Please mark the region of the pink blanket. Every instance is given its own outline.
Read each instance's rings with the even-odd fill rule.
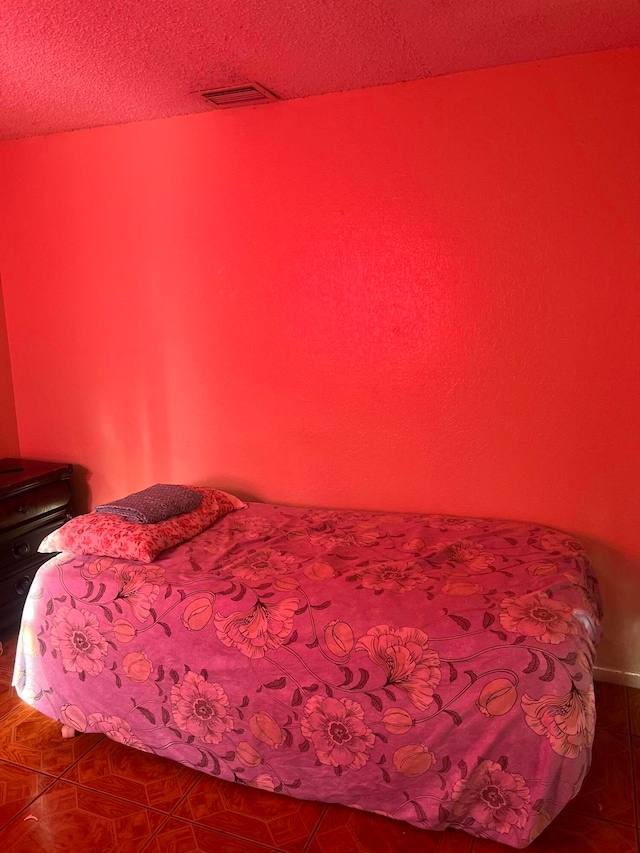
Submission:
[[[562,532],[523,523],[435,516],[308,510],[253,503],[147,566],[100,557],[57,556],[40,569],[29,595],[19,639],[15,681],[21,697],[47,715],[82,731],[103,732],[119,742],[162,755],[228,780],[298,797],[334,802],[381,813],[430,829],[458,828],[520,848],[528,844],[578,791],[590,764],[595,718],[592,669],[600,617],[598,589],[581,545]]]

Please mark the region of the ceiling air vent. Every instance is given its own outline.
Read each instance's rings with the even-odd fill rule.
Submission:
[[[216,108],[228,108],[244,106],[252,106],[266,103],[278,100],[277,96],[258,84],[253,83],[240,86],[210,90],[199,93]]]

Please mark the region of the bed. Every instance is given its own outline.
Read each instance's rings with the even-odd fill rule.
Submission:
[[[97,554],[58,554],[40,568],[27,599],[19,637],[14,682],[21,699],[75,732],[102,732],[119,743],[164,756],[220,778],[274,792],[377,812],[433,831],[453,827],[518,848],[528,845],[576,794],[590,765],[595,719],[592,672],[602,613],[597,584],[582,546],[568,534],[530,523],[430,515],[322,510],[240,502],[203,531],[145,563]]]

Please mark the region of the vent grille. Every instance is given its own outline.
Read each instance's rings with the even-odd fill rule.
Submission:
[[[278,100],[277,96],[258,84],[252,83],[241,86],[209,90],[199,93],[216,108],[226,108],[258,105]]]

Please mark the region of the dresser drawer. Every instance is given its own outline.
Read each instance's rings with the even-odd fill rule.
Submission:
[[[38,559],[29,561],[26,566],[18,567],[11,571],[5,571],[0,574],[0,635],[4,632],[7,628],[19,622],[27,595],[36,573],[39,568],[51,555],[38,555]]]
[[[34,519],[45,515],[69,504],[71,497],[70,485],[68,481],[58,481],[27,490],[0,501],[0,531],[24,524]]]
[[[11,571],[22,563],[27,563],[35,558],[39,558],[38,547],[45,536],[57,529],[64,523],[64,518],[60,518],[52,523],[39,525],[35,529],[27,530],[18,529],[0,536],[0,579],[5,571]],[[53,555],[43,554],[41,558],[46,559]]]

